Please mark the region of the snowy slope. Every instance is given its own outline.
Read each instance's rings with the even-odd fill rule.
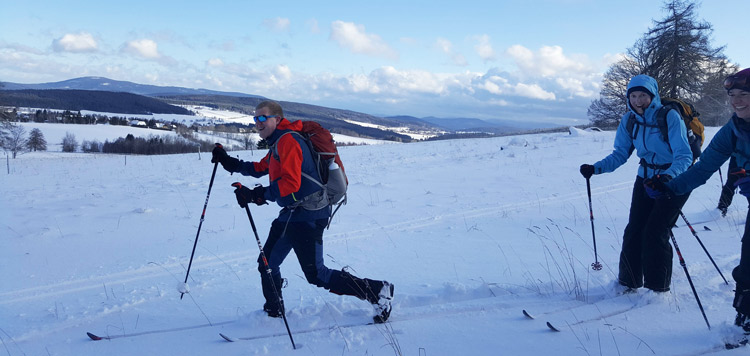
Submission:
[[[268,182],[217,171],[189,280],[191,291],[181,300],[177,287],[184,278],[211,175],[212,163],[196,154],[128,157],[98,154],[30,153],[18,156],[0,176],[1,215],[0,222],[0,350],[9,355],[633,355],[699,355],[721,346],[721,333],[733,319],[731,270],[737,263],[747,204],[740,195],[725,219],[714,212],[720,189],[718,176],[693,193],[684,211],[730,284],[724,282],[682,221],[674,231],[713,330],[708,330],[675,255],[672,292],[660,295],[645,291],[618,297],[615,286],[620,240],[626,222],[637,161],[633,158],[616,172],[592,178],[593,208],[601,272],[589,268],[594,259],[584,179],[578,174],[578,165],[602,159],[611,149],[614,133],[567,133],[339,148],[350,180],[349,203],[339,211],[324,238],[327,266],[335,268],[349,266],[355,275],[392,281],[396,294],[391,322],[383,326],[339,327],[370,320],[373,310],[365,301],[334,295],[306,283],[294,255],[281,268],[289,284],[284,290],[290,328],[300,349],[293,351],[282,321],[264,317],[256,259],[258,251],[245,210],[237,208],[230,184],[235,181],[251,184]],[[277,206],[250,207],[262,240],[278,210]],[[281,335],[228,344],[218,333],[239,337]],[[141,335],[101,341],[89,340],[87,331],[103,336]],[[258,159],[264,152],[238,152],[242,159]],[[544,321],[551,321],[563,331],[557,334],[548,330]],[[746,350],[717,352],[728,355],[746,354]],[[527,309],[536,319],[525,319],[520,310]],[[300,333],[308,328],[323,328],[317,332]]]

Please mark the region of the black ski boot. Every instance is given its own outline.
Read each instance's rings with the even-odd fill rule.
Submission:
[[[394,290],[394,285],[386,281],[382,281],[383,285],[378,295],[379,298],[377,303],[373,304],[376,309],[377,313],[373,318],[374,322],[379,324],[381,323],[385,323],[389,317],[392,309],[391,303],[393,298]]]
[[[745,335],[750,335],[750,317],[742,313],[738,312],[735,318],[735,320],[734,325],[735,325],[743,329]]]
[[[726,217],[727,211],[728,213],[728,208],[725,204],[719,203],[719,204],[717,207],[718,210],[720,210],[721,214],[722,217]]]
[[[282,317],[282,313],[284,312],[284,306],[282,292],[281,288],[282,288],[283,279],[279,276],[275,276],[273,284],[266,273],[261,273],[261,281],[263,294],[266,301],[263,306],[263,310],[271,317],[277,318]]]
[[[390,315],[391,311],[391,301],[393,297],[394,286],[386,281],[379,281],[366,278],[360,278],[351,274],[345,270],[340,271],[334,271],[329,290],[334,294],[355,296],[372,304],[375,309],[377,314],[372,318],[375,323],[384,323]]]
[[[263,309],[267,314],[269,317],[276,318],[280,318],[282,317],[283,309],[283,301],[280,305],[277,303],[268,304],[270,303],[264,303]]]

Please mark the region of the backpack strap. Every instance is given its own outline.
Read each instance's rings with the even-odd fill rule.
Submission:
[[[659,127],[663,140],[669,145],[668,125],[666,119],[667,115],[670,110],[675,110],[674,108],[665,106],[661,106],[657,111],[656,116],[657,126]],[[680,115],[680,113],[678,110],[677,114]],[[671,151],[671,146],[670,149]]]
[[[671,167],[671,163],[664,164],[660,165],[648,163],[644,158],[641,158],[639,162],[640,165],[644,167],[650,168],[656,170],[656,169],[661,170],[665,170]]]
[[[635,139],[637,132],[635,132],[635,128],[636,122],[635,115],[631,112],[629,112],[628,121],[627,119],[626,125],[626,129],[629,134],[630,134],[631,138],[631,139]]]
[[[635,148],[635,147],[632,141],[635,140],[636,134],[637,136],[636,127],[636,122],[635,115],[631,112],[629,112],[628,121],[627,119],[626,126],[626,130],[630,136],[631,140],[631,145],[628,151],[628,155],[630,155],[634,152]]]
[[[733,155],[739,156],[744,158],[748,160],[750,160],[750,155],[737,148],[737,144],[738,138],[734,132],[733,130],[731,133],[731,138],[733,150]]]
[[[326,193],[327,187],[322,183],[321,179],[317,179],[311,175],[301,171],[301,176],[309,180],[322,188],[321,190],[310,194],[300,199],[294,204],[293,208],[300,206],[309,210],[317,210],[329,205],[326,198],[326,203],[324,207],[319,204],[315,201],[322,201],[323,196],[327,197]],[[281,138],[288,134],[295,134],[299,137],[306,143],[314,164],[317,173],[319,177],[322,177],[322,173],[320,170],[319,157],[317,160],[315,156],[317,154],[308,138],[300,132],[291,130],[282,134],[269,149],[274,158],[278,160],[279,156],[278,152],[277,145]],[[302,206],[309,201],[311,201],[312,207]]]
[[[278,155],[277,145],[281,138],[288,134],[295,134],[299,137],[306,143],[310,153],[314,161],[315,159],[314,155],[317,153],[312,145],[309,139],[299,132],[290,130],[281,135],[276,141],[269,149],[273,155],[274,158],[279,159],[279,153]],[[322,186],[322,183],[318,180],[307,174],[302,171],[302,175],[312,180],[319,185]]]

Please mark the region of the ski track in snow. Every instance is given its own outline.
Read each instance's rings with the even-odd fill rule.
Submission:
[[[153,278],[160,279],[170,275],[170,270],[174,270],[183,265],[183,261],[176,261],[172,263],[155,266],[144,266],[134,270],[123,271],[84,279],[72,280],[46,285],[0,293],[0,305],[30,301],[36,299],[45,298],[83,291],[102,288],[102,283],[119,284]],[[575,192],[565,194],[553,195],[539,200],[520,203],[507,204],[496,207],[481,208],[428,218],[405,220],[387,225],[373,227],[341,233],[325,235],[326,242],[331,243],[362,238],[369,238],[372,234],[382,230],[397,231],[417,230],[429,226],[438,224],[439,220],[458,219],[491,215],[507,210],[528,208],[543,203],[549,203],[555,201],[563,202],[580,199],[580,194]],[[215,256],[205,256],[198,260],[194,261],[194,267],[199,268],[213,267],[227,263],[240,262],[246,261],[252,255],[253,249],[239,251]],[[604,187],[592,189],[592,194],[602,194],[631,188],[633,182],[623,182]]]

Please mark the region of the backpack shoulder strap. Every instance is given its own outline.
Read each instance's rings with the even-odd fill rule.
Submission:
[[[277,145],[283,137],[287,135],[288,134],[296,134],[300,137],[307,142],[309,141],[305,136],[300,133],[299,132],[290,130],[282,134],[269,148],[274,157],[278,159],[279,155],[278,154]]]
[[[636,132],[635,131],[635,126],[636,122],[634,114],[630,111],[628,117],[626,124],[626,130],[630,136],[631,140],[631,144],[630,147],[628,151],[628,155],[630,155],[634,152],[635,148],[635,147],[632,141],[635,139]]]
[[[635,131],[634,133],[636,123],[635,116],[632,112],[629,112],[628,118],[626,124],[626,129],[629,134],[630,134],[632,140],[635,138]]]
[[[657,124],[661,132],[663,140],[669,144],[668,127],[667,120],[666,118],[670,110],[677,110],[672,107],[665,105],[658,109],[656,114],[656,118]],[[680,113],[678,110],[677,114],[680,115]]]

